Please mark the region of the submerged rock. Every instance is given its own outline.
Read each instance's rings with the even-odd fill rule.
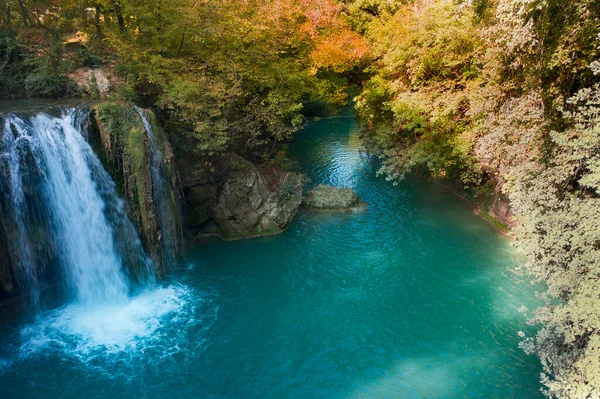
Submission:
[[[309,191],[301,203],[304,207],[316,210],[325,210],[348,211],[360,210],[367,206],[351,188],[339,188],[323,184],[319,184],[310,191]]]
[[[241,157],[233,156],[231,161],[232,169],[228,177],[219,189],[216,205],[214,209],[215,220],[220,228],[220,236],[225,239],[236,239],[276,234],[281,232],[287,228],[295,215],[302,200],[303,179],[301,175],[268,167],[258,167]]]

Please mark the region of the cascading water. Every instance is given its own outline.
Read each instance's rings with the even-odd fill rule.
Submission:
[[[32,221],[27,219],[25,205],[25,194],[23,188],[23,181],[21,177],[20,154],[27,154],[31,143],[30,137],[26,136],[16,138],[7,119],[1,143],[2,153],[0,157],[0,178],[0,190],[4,204],[4,212],[0,212],[4,232],[13,231],[13,235],[6,240],[13,249],[10,253],[12,263],[17,266],[17,271],[24,287],[32,293],[35,303],[39,304],[38,287],[38,271],[35,260],[35,252],[27,230]]]
[[[177,232],[173,231],[177,225],[174,219],[172,209],[171,202],[165,174],[163,168],[163,155],[157,143],[153,129],[147,117],[142,109],[136,107],[135,109],[141,119],[147,134],[150,153],[150,171],[152,179],[153,189],[153,200],[155,201],[157,209],[162,253],[167,265],[173,264],[177,250],[177,245],[176,240]]]
[[[33,293],[35,298],[44,297],[41,293],[45,285],[57,283],[73,300],[68,304],[38,315],[35,322],[21,330],[21,352],[24,357],[46,350],[57,349],[84,361],[94,358],[90,354],[124,354],[129,357],[139,344],[154,339],[165,318],[188,311],[186,307],[188,292],[182,285],[157,286],[151,260],[146,254],[136,229],[126,214],[124,201],[118,197],[115,183],[106,171],[87,140],[86,124],[91,111],[74,108],[63,111],[60,116],[43,113],[31,116],[4,115],[0,131],[0,228],[0,241],[8,244],[9,259],[21,292]],[[156,188],[156,202],[163,207],[163,178],[157,166],[156,174],[152,173],[153,184]],[[161,228],[165,232],[174,230],[168,224],[171,220],[161,216]],[[153,142],[151,152],[159,150]],[[148,127],[150,141],[155,141]],[[151,157],[161,157],[159,152]]]
[[[374,175],[380,164],[358,152],[359,128],[352,119],[344,118],[314,122],[290,144],[290,154],[314,182],[350,184],[370,206],[365,212],[334,214],[301,213],[286,233],[264,239],[199,245],[188,254],[186,267],[173,270],[172,278],[185,283],[151,287],[131,296],[124,303],[89,306],[73,304],[9,325],[0,323],[0,399],[78,398],[278,398],[472,398],[539,399],[539,363],[518,349],[520,329],[530,336],[536,330],[517,309],[523,305],[533,309],[540,305],[527,279],[514,273],[516,255],[502,238],[449,191],[418,178],[409,178],[397,187]],[[144,145],[144,156],[148,155],[148,147],[135,114],[136,145]],[[36,171],[30,168],[26,181],[38,182]],[[149,162],[145,158],[143,182],[149,180]],[[28,183],[24,186],[25,202],[32,196]],[[145,191],[146,199],[152,201],[152,192]],[[154,132],[160,146],[160,131]]]
[[[70,110],[59,118],[41,114],[26,119],[13,115],[6,118],[4,126],[4,140],[9,168],[10,191],[7,193],[11,200],[13,218],[18,229],[19,248],[12,251],[22,257],[18,261],[21,270],[25,271],[28,278],[35,280],[36,273],[30,235],[26,228],[34,228],[41,222],[48,227],[47,246],[51,241],[56,248],[55,257],[79,302],[90,304],[125,301],[128,294],[128,282],[123,267],[123,262],[117,250],[115,232],[109,222],[107,214],[120,225],[128,225],[121,200],[117,198],[114,183],[101,166],[99,161],[75,124],[76,110]],[[38,186],[26,184],[27,177],[22,169],[40,171],[41,180]],[[43,208],[43,218],[27,219],[24,215],[40,213],[32,207]],[[137,245],[139,254],[144,256],[138,239]],[[26,202],[24,193],[25,189],[31,198]]]

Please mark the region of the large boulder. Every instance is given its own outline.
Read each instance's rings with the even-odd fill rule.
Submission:
[[[219,226],[221,237],[225,239],[235,239],[277,234],[281,232],[287,228],[295,215],[302,200],[303,179],[301,175],[269,167],[258,167],[241,157],[235,155],[231,161],[231,170],[226,180],[219,189],[216,206],[214,208],[215,221]]]
[[[360,197],[349,188],[340,188],[323,184],[319,184],[310,191],[307,194],[302,203],[304,207],[315,210],[330,211],[353,211],[362,209],[367,206],[360,198]]]

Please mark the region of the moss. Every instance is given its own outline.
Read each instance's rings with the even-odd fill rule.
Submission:
[[[126,155],[131,163],[135,174],[143,174],[146,166],[145,151],[145,134],[144,130],[138,127],[133,127],[129,132],[126,143]]]
[[[136,124],[136,116],[133,111],[131,105],[126,103],[111,102],[107,102],[96,105],[95,108],[97,115],[101,122],[106,126],[108,130],[118,138],[121,139],[127,136],[130,131]]]
[[[136,128],[135,120],[135,115],[130,104],[117,102],[108,102],[95,105],[94,110],[103,148],[95,153],[101,154],[101,159],[105,167],[110,173],[116,181],[118,193],[122,196],[126,196],[125,187],[127,186],[124,161],[123,157],[128,151],[129,137],[132,130]]]
[[[287,230],[289,224],[283,228],[273,228],[262,230],[264,231],[250,233],[246,234],[242,234],[238,232],[227,232],[221,231],[219,238],[224,241],[233,241],[245,239],[249,239],[265,237],[277,235]]]
[[[243,161],[240,160],[236,158],[232,158],[230,162],[230,168],[232,171],[236,171],[247,170],[249,167],[247,162]]]
[[[145,130],[142,122],[130,103],[118,102],[104,102],[94,107],[102,140],[104,144],[106,163],[117,183],[119,194],[129,198],[129,203],[132,207],[142,231],[146,231],[148,227],[148,202],[146,198],[149,194],[148,180],[149,160],[146,154],[146,143]]]
[[[480,216],[491,225],[495,228],[505,233],[508,233],[509,229],[509,227],[491,215],[483,208],[482,208],[480,212]]]
[[[101,149],[104,154],[106,168],[116,180],[120,195],[126,199],[130,213],[133,217],[149,255],[156,261],[155,265],[160,275],[163,271],[160,250],[160,238],[158,222],[158,210],[153,200],[153,193],[148,136],[142,119],[132,104],[124,102],[105,102],[94,106],[95,115],[101,139]],[[165,140],[165,134],[158,124],[153,113],[145,112],[151,124],[158,148],[165,157],[171,156],[169,147]],[[178,226],[180,226],[180,214],[178,202],[175,196],[173,178],[170,178],[171,185],[168,200],[176,215]],[[167,161],[163,166],[168,175],[172,175]],[[176,227],[181,235],[180,227]]]
[[[147,181],[148,165],[145,152],[145,131],[139,127],[133,127],[128,134],[125,150],[125,155],[132,169],[132,174],[131,176],[134,181],[134,185],[136,189],[138,210],[142,225],[145,229],[148,225],[147,217],[148,213],[146,196],[149,191],[146,182]]]
[[[164,154],[165,152],[165,148],[164,144],[167,138],[165,132],[161,126],[158,122],[155,112],[150,112],[148,119],[156,140],[158,146],[160,151]]]

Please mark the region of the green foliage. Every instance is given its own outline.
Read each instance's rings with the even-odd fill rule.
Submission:
[[[368,146],[383,155],[383,172],[393,179],[402,179],[406,173],[423,167],[434,175],[463,177],[466,184],[478,184],[481,179],[481,170],[473,158],[470,142],[460,137],[471,123],[468,113],[470,105],[469,94],[478,89],[481,82],[483,49],[481,39],[473,33],[473,13],[467,8],[459,11],[448,2],[418,2],[413,5],[398,8],[394,14],[386,13],[371,22],[366,34],[372,41],[375,53],[380,60],[372,67],[374,76],[368,81],[362,93],[357,99],[356,108],[365,127],[363,135]]]
[[[276,152],[272,158],[270,159],[269,164],[272,167],[274,167],[284,171],[289,171],[292,167],[292,163],[287,155],[287,145],[284,145],[280,150]]]
[[[94,68],[101,65],[121,76],[117,85],[121,97],[147,107],[155,106],[165,125],[179,149],[210,157],[229,151],[254,152],[287,140],[302,126],[305,105],[313,111],[339,108],[345,102],[347,79],[341,75],[347,69],[357,70],[362,56],[368,52],[360,36],[350,30],[335,0],[323,0],[318,4],[300,0],[281,2],[277,0],[240,2],[233,0],[178,0],[167,2],[160,0],[90,0],[57,2],[42,0],[21,0],[18,7],[11,3],[0,9],[0,32],[5,32],[7,40],[0,41],[0,55],[9,60],[0,73],[7,77],[6,92],[14,96],[60,97],[78,95],[67,76],[78,67]],[[352,60],[352,65],[343,65],[344,60]]]
[[[75,84],[68,78],[63,60],[62,46],[54,40],[50,41],[45,40],[43,44],[33,45],[25,43],[9,33],[0,33],[0,56],[2,60],[0,64],[0,98],[37,97],[51,98],[72,97],[77,96],[79,92]]]
[[[27,76],[27,70],[24,64],[24,55],[26,52],[26,47],[17,41],[14,36],[3,32],[0,36],[0,98],[10,98],[18,95],[24,90],[25,80]]]
[[[344,2],[348,10],[348,12],[352,26],[358,31],[364,33],[368,28],[368,24],[379,17],[386,14],[392,14],[398,10],[401,6],[411,2],[408,0],[345,0]]]
[[[75,97],[78,93],[77,86],[71,81],[63,71],[61,62],[62,60],[62,47],[60,43],[54,42],[43,57],[36,55],[28,57],[25,61],[25,66],[32,70],[25,79],[25,89],[28,96],[33,97],[55,98],[68,97]]]
[[[102,58],[99,55],[95,54],[86,47],[80,45],[75,51],[75,57],[77,65],[80,65],[86,67],[99,67],[103,62]]]
[[[329,80],[316,76],[310,63],[311,38],[303,32],[302,8],[295,1],[280,9],[279,14],[274,15],[270,4],[212,1],[200,2],[181,0],[166,4],[162,2],[121,2],[121,12],[126,22],[125,30],[120,24],[103,26],[104,39],[118,55],[120,60],[119,68],[129,84],[125,86],[124,95],[146,105],[156,105],[160,110],[169,132],[186,132],[183,142],[188,151],[191,145],[199,155],[213,156],[233,149],[238,152],[251,152],[265,145],[286,140],[302,126],[304,105],[315,103],[336,105],[343,101],[342,90]]]

